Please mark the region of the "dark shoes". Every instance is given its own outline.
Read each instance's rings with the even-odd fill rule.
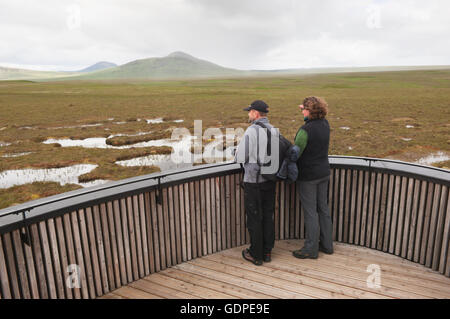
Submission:
[[[255,265],[259,266],[263,264],[263,262],[262,260],[258,260],[253,257],[250,252],[248,248],[242,251],[242,255],[245,260],[249,261]]]
[[[264,255],[264,262],[271,262],[271,253],[267,253],[265,254]]]
[[[333,250],[328,250],[324,248],[320,243],[319,246],[319,251],[320,251],[326,254],[331,254],[329,255],[333,254]]]
[[[316,259],[318,258],[318,254],[313,254],[306,252],[301,249],[299,250],[293,251],[293,253],[294,257],[302,259],[308,259],[306,258],[312,259]],[[326,249],[319,243],[319,251],[320,251],[326,254],[333,254],[333,249],[330,250]]]
[[[303,252],[302,250],[295,250],[297,251],[293,251],[293,256],[300,259],[317,259],[318,257],[318,255],[313,255],[307,252]]]

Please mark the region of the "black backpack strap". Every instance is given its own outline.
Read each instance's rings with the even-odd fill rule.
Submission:
[[[267,143],[267,147],[266,152],[269,157],[271,154],[271,134],[270,130],[267,126],[260,122],[255,122],[257,123],[252,123],[259,126],[265,129],[266,129],[267,139],[268,137]]]

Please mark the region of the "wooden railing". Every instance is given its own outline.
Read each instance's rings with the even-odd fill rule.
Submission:
[[[249,243],[249,236],[246,229],[242,190],[238,185],[243,173],[238,164],[216,164],[196,167],[186,171],[176,171],[153,174],[71,192],[11,207],[0,211],[0,298],[95,298],[150,274],[191,259]],[[392,161],[364,158],[330,156],[332,172],[329,187],[329,204],[333,222],[334,240],[364,246],[393,254],[424,265],[450,277],[449,242],[450,216],[449,199],[450,171]],[[279,182],[277,186],[275,216],[276,239],[304,238],[304,224],[302,210],[294,184]]]

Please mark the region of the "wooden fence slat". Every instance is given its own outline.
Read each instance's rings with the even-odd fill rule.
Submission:
[[[108,201],[106,205],[106,215],[107,223],[109,230],[110,243],[113,272],[113,278],[111,281],[111,290],[117,289],[117,288],[121,287],[120,271],[119,252],[118,253],[117,235],[115,229],[114,214],[113,201]]]
[[[395,176],[389,175],[388,177],[389,181],[388,192],[387,190],[386,206],[386,210],[385,225],[383,243],[383,249],[381,249],[385,252],[389,251],[390,242],[391,226],[393,214],[393,204],[394,194]]]
[[[280,198],[279,201],[279,224],[280,222],[279,229],[279,239],[282,240],[286,238],[285,235],[285,214],[286,216],[285,207],[286,198],[285,193],[285,183],[280,182],[279,185]]]
[[[232,246],[232,237],[231,233],[232,231],[231,212],[230,214],[231,209],[230,188],[230,176],[228,175],[226,176],[225,177],[225,196],[224,201],[225,199],[226,225],[226,237],[227,239],[226,248],[231,248]]]
[[[94,215],[93,214],[94,220],[94,224],[96,235],[96,242],[99,259],[99,264],[101,276],[102,284],[102,288],[103,294],[107,294],[110,290],[108,278],[108,267],[106,258],[105,245],[105,234],[108,234],[102,232],[102,228],[101,226],[102,222],[100,212],[100,207],[96,204],[93,209]]]
[[[91,255],[91,260],[93,277],[95,290],[95,296],[99,296],[103,295],[102,284],[102,277],[100,269],[98,249],[97,245],[97,241],[95,235],[94,215],[92,207],[87,207],[85,210],[85,216],[87,232],[87,236],[89,243],[89,248]]]
[[[371,247],[372,234],[373,226],[374,205],[375,199],[374,201],[374,197],[376,190],[375,184],[376,180],[375,176],[376,176],[374,172],[369,172],[368,193],[367,211],[366,220],[366,225],[365,246],[369,248]]]
[[[239,185],[239,174],[235,174],[235,179],[234,184],[236,195],[235,194],[236,220],[236,245],[239,246],[244,244],[243,240],[243,236],[242,236],[244,233],[242,229],[243,224],[241,222],[241,189]]]
[[[409,260],[413,260],[413,256],[415,245],[416,237],[415,239],[417,223],[418,208],[420,195],[420,180],[415,179],[417,180],[414,180],[414,189],[412,194],[409,195],[413,197],[412,199],[411,218],[411,219],[409,231],[409,237],[407,241],[408,245],[408,247],[406,257]]]
[[[449,241],[447,240],[447,242],[443,241],[443,243],[441,251],[439,267],[439,271],[441,274],[445,274],[446,276],[450,276],[446,273],[446,269],[448,271],[450,267],[449,250]],[[447,186],[447,191],[446,208],[444,228],[443,238],[444,240],[449,238],[450,238],[450,193]]]
[[[205,204],[206,226],[206,232],[207,250],[207,254],[211,254],[213,252],[212,243],[212,229],[211,202],[210,179],[205,179],[203,186],[204,186],[204,190],[203,195],[205,200]]]
[[[144,277],[144,267],[143,246],[143,242],[141,230],[141,221],[139,208],[138,199],[137,195],[133,195],[131,199],[132,204],[131,209],[132,207],[132,214],[134,218],[134,225],[136,241],[137,262],[138,266],[138,278],[140,278]]]
[[[382,250],[384,235],[385,220],[386,208],[386,200],[388,184],[387,178],[387,174],[380,174],[379,183],[376,184],[380,186],[379,195],[378,210],[376,210],[378,217],[377,225],[376,238],[374,246],[374,249]]]
[[[157,255],[157,250],[154,249],[154,239],[153,237],[156,232],[154,228],[153,219],[153,212],[155,212],[155,208],[152,206],[150,198],[150,193],[145,191],[144,197],[145,217],[146,221],[147,233],[148,260],[149,269],[149,273],[153,273],[156,271],[155,266],[155,262],[157,258],[156,253]]]
[[[90,251],[90,247],[89,238],[87,232],[87,225],[86,214],[85,210],[81,209],[78,212],[78,219],[81,237],[81,243],[83,247],[84,257],[85,274],[84,275],[87,280],[87,284],[90,296],[92,298],[96,297],[95,286],[94,269]]]
[[[433,254],[431,266],[432,270],[439,270],[439,265],[442,248],[444,230],[445,214],[447,208],[448,192],[448,187],[442,185],[441,191],[441,195],[438,215],[434,241]]]
[[[202,256],[204,255],[202,243],[203,239],[203,232],[201,214],[201,204],[200,200],[201,190],[200,181],[195,181],[194,184],[195,207],[196,228],[197,246],[197,256]]]
[[[379,223],[380,215],[380,206],[382,187],[382,174],[380,173],[376,173],[378,174],[375,174],[376,179],[375,180],[375,194],[373,214],[372,228],[371,233],[372,235],[370,248],[375,249],[377,248],[378,236]]]
[[[157,201],[159,197],[160,203],[156,202],[157,212],[158,212],[157,216],[159,236],[159,247],[156,248],[160,250],[160,270],[166,269],[168,267],[167,263],[166,248],[167,245],[170,245],[166,238],[166,232],[168,236],[168,230],[166,230],[164,222],[164,214],[163,209],[164,211],[163,193],[160,189],[159,194],[155,194],[155,200]],[[153,196],[152,199],[153,201]]]
[[[215,190],[215,179],[210,177],[209,182],[210,193],[211,207],[211,217],[212,237],[212,253],[218,252],[217,247],[217,214]]]
[[[123,230],[123,225],[121,219],[122,214],[121,213],[120,204],[120,200],[113,200],[113,209],[115,229],[116,236],[118,249],[119,265],[121,277],[120,286],[124,285],[129,282],[128,279],[128,270],[125,249],[126,249],[124,241]]]
[[[161,236],[160,235],[161,233],[160,226],[162,222],[160,219],[161,218],[160,211],[160,206],[156,201],[156,195],[155,191],[151,191],[150,196],[151,214],[152,218],[153,240],[155,256],[155,271],[157,272],[166,267],[162,265],[162,261],[165,260],[165,256],[161,254],[163,254],[164,249],[162,244],[160,240]]]
[[[131,261],[132,275],[133,281],[138,279],[139,275],[137,249],[136,230],[134,222],[134,213],[132,203],[132,197],[127,197],[125,201],[126,218],[128,218],[128,224],[127,222],[128,227],[129,243],[129,249],[131,253]]]
[[[418,213],[416,230],[415,239],[414,256],[413,261],[417,263],[419,263],[420,259],[421,248],[423,229],[425,210],[426,198],[428,193],[427,190],[428,183],[426,181],[422,181],[421,183],[420,196],[420,203]]]
[[[79,227],[77,215],[77,210],[70,213],[71,222],[73,231],[74,244],[76,256],[78,263],[76,264],[80,267],[79,269],[81,270],[79,276],[80,276],[80,280],[81,288],[80,286],[81,295],[83,299],[88,299],[89,295],[86,275],[85,264],[82,248],[82,244],[81,240]]]
[[[296,196],[294,184],[290,184],[288,185],[290,192],[290,206],[289,213],[290,211],[289,231],[289,238],[295,238],[296,234],[295,235],[296,217]]]
[[[440,203],[439,199],[441,195],[441,185],[437,184],[435,186],[435,190],[434,194],[432,211],[431,213],[430,226],[427,244],[427,251],[426,255],[425,266],[431,268],[432,266],[432,260],[433,252],[437,221],[439,210],[439,203]]]
[[[275,202],[275,214],[274,218],[275,230],[275,236],[276,240],[279,240],[281,238],[280,235],[280,214],[281,216],[280,209],[280,200],[281,202],[280,195],[280,187],[281,183],[280,182],[276,182],[276,188],[275,193],[276,191]]]
[[[285,208],[285,228],[284,230],[285,238],[290,238],[290,227],[291,213],[291,209],[290,205],[291,201],[291,194],[289,185],[286,183],[282,183],[284,184],[285,192],[285,202],[284,200]]]
[[[290,213],[289,208],[290,198],[290,194],[287,183],[282,183],[284,194],[284,199],[282,203],[284,207],[284,220],[283,225],[284,231],[283,229],[284,238],[289,238],[289,227]]]
[[[173,204],[175,223],[175,227],[176,247],[177,247],[176,251],[177,255],[176,254],[177,259],[176,260],[177,264],[181,263],[182,261],[182,254],[181,233],[181,227],[180,222],[181,218],[180,214],[179,197],[179,187],[180,186],[176,185],[173,188]]]
[[[46,270],[49,295],[49,298],[53,299],[57,298],[55,279],[53,269],[52,259],[50,250],[49,239],[47,235],[46,225],[44,220],[38,224],[39,226],[39,231],[41,238],[44,260],[45,260],[44,264]],[[74,289],[79,293],[80,293],[80,289]],[[78,264],[75,258],[75,264]],[[69,227],[70,229],[70,224]],[[73,250],[73,245],[72,248]]]
[[[334,173],[334,179],[333,188],[334,186],[332,204],[333,202],[332,211],[333,234],[333,236],[334,240],[339,241],[339,214],[340,182],[340,170],[335,168]]]
[[[171,267],[173,265],[172,260],[172,253],[171,249],[172,245],[171,238],[171,222],[169,216],[168,192],[168,191],[167,187],[162,190],[163,202],[162,200],[163,206],[162,204],[163,216],[163,232],[165,239],[165,247],[166,265],[167,267]]]
[[[355,237],[354,243],[358,244],[360,243],[361,233],[361,223],[363,202],[363,190],[364,172],[360,169],[358,176],[358,192],[356,210]]]
[[[408,245],[410,245],[410,243],[408,242],[412,210],[412,200],[414,196],[413,189],[414,191],[414,181],[412,178],[408,178],[407,188],[406,201],[406,206],[405,210],[403,228],[403,232],[401,242],[401,251],[400,255],[403,259],[407,257]]]
[[[65,236],[63,224],[62,217],[57,217],[53,220],[55,220],[56,231],[58,242],[60,254],[62,272],[64,280],[65,294],[67,299],[71,299],[74,298],[73,292],[74,293],[73,289],[69,288],[66,283],[67,269],[70,262],[69,261]],[[33,239],[33,255],[35,256],[37,275],[37,279],[40,285],[40,298],[48,298],[46,286],[44,289],[43,285],[45,282],[40,275],[40,264],[42,263],[41,259],[40,248],[40,244],[39,239],[37,233],[33,230],[37,225],[31,225],[30,227],[32,231]]]
[[[187,246],[186,225],[186,213],[184,202],[185,204],[184,192],[184,188],[185,184],[180,184],[179,187],[179,198],[177,201],[179,206],[180,224],[180,228],[181,234],[180,232],[181,250],[181,258],[182,262],[188,261],[187,256]]]
[[[214,192],[215,196],[214,197],[216,212],[216,235],[217,251],[221,251],[222,249],[222,225],[221,198],[221,189],[223,185],[220,184],[220,177],[215,177],[214,180]]]
[[[170,236],[170,247],[171,259],[170,264],[171,266],[177,264],[177,251],[176,238],[175,217],[173,201],[173,186],[171,186],[167,188],[167,205],[165,206],[167,209],[168,218],[169,224],[168,224]]]
[[[430,225],[431,213],[433,201],[433,196],[435,188],[435,184],[431,182],[428,183],[426,205],[424,219],[424,224],[422,230],[422,237],[420,253],[420,258],[419,262],[422,264],[425,264],[426,260],[427,244]]]
[[[53,218],[51,218],[46,221],[50,240],[50,246],[52,258],[53,265],[55,266],[55,282],[56,282],[58,298],[65,298],[65,280],[63,272],[61,268],[62,261],[60,259],[60,254],[58,248],[58,241],[55,226],[55,222]],[[25,245],[25,253],[27,256],[27,264],[29,268],[30,281],[32,292],[33,298],[39,298],[39,294],[37,284],[31,248]]]
[[[299,197],[297,190],[297,184],[296,182],[292,184],[294,194],[295,204],[295,233],[294,238],[298,239],[301,238],[301,230],[300,230],[302,226],[301,215],[300,216],[301,212]]]
[[[330,172],[330,178],[328,186],[328,199],[329,211],[333,226],[333,235],[332,237],[334,241],[335,239],[334,224],[334,179],[335,181],[334,175],[335,169],[331,167]],[[300,215],[300,220],[301,224],[300,231],[300,238],[304,238],[304,214],[303,209],[304,208],[300,207],[301,214]],[[297,196],[300,197],[299,195],[298,188],[298,180],[296,183]]]
[[[369,193],[370,183],[369,176],[370,178],[370,173],[368,172],[364,172],[363,192],[362,205],[363,203],[361,214],[361,224],[360,239],[360,243],[358,243],[362,246],[366,246],[367,239],[366,236],[367,227],[368,209]]]
[[[348,243],[350,238],[351,216],[351,191],[351,170],[346,168],[345,173],[345,199],[343,212],[344,214],[344,223],[343,232],[344,230],[343,237],[343,242]]]
[[[30,246],[26,245],[23,245],[29,279],[31,298],[36,299],[40,299],[39,289],[39,285],[37,281],[36,273],[35,264],[33,256],[33,249],[32,251],[33,241]],[[55,237],[52,237],[52,250],[53,248],[53,244],[56,245],[55,258],[57,262],[57,270],[59,270],[58,274],[61,278],[57,281],[59,293],[60,298],[64,298],[64,277],[61,272],[61,263],[59,259],[58,245],[56,237],[54,226],[52,229],[53,233],[51,234]],[[1,235],[0,238],[0,255],[3,254],[1,242]],[[53,219],[49,219],[49,223],[53,225],[54,221]],[[7,278],[4,280],[8,280]]]
[[[3,241],[5,252],[5,256],[6,262],[9,272],[9,276],[10,280],[12,297],[16,299],[22,298],[22,296],[19,285],[19,277],[16,268],[17,263],[14,256],[12,238],[11,240],[12,233],[7,233],[2,235],[3,237]],[[40,272],[45,282],[45,272],[43,263],[41,263]]]
[[[351,175],[350,176],[351,180],[350,203],[350,207],[349,228],[349,236],[348,243],[352,244],[355,242],[355,238],[356,216],[357,212],[356,201],[357,196],[358,176],[358,171],[352,170],[350,170]]]
[[[338,239],[339,243],[344,241],[344,232],[345,212],[344,208],[345,202],[345,189],[346,191],[345,182],[345,169],[340,169],[338,179],[339,177],[339,195],[338,214],[337,218],[338,224]]]
[[[230,192],[229,195],[230,211],[231,221],[230,219],[231,227],[231,247],[235,247],[237,245],[236,236],[237,231],[236,226],[236,202],[235,195],[236,197],[235,182],[234,183],[235,179],[234,180],[235,175],[230,175],[229,178],[229,188]]]
[[[192,234],[191,232],[192,228],[191,221],[192,219],[191,214],[190,195],[191,193],[189,187],[189,183],[185,183],[184,186],[184,207],[185,211],[186,229],[186,256],[187,260],[191,260],[193,258],[192,255]]]
[[[130,240],[128,223],[126,203],[126,199],[124,198],[119,199],[120,211],[121,224],[118,224],[122,227],[123,244],[125,259],[127,278],[126,284],[133,281],[133,270],[132,261]]]
[[[16,265],[18,274],[20,281],[20,286],[23,299],[31,299],[31,294],[28,279],[26,266],[23,249],[22,248],[22,241],[20,237],[20,230],[15,230],[11,232],[12,244],[14,248],[16,260]]]
[[[401,185],[401,177],[396,175],[395,180],[395,186],[393,201],[393,205],[391,222],[390,229],[391,227],[390,241],[389,248],[389,252],[393,254],[395,253],[396,235],[397,227],[398,213],[400,202],[399,204]]]
[[[197,220],[196,215],[197,217],[196,205],[195,198],[196,200],[195,191],[195,183],[193,182],[189,182],[189,198],[190,208],[191,222],[192,244],[192,258],[195,258],[199,256],[197,249],[198,236],[197,235]]]
[[[140,225],[141,238],[142,242],[142,250],[143,268],[144,266],[143,272],[143,276],[148,276],[150,273],[149,264],[148,245],[148,241],[147,237],[149,232],[147,229],[147,225],[146,218],[147,216],[145,208],[145,202],[144,195],[142,193],[136,196],[138,202],[137,207]]]
[[[75,250],[73,239],[73,235],[72,233],[70,215],[66,214],[62,216],[62,220],[64,229],[64,232],[66,236],[67,248],[67,254],[69,258],[69,261],[70,265],[78,265],[78,263],[76,259]],[[81,295],[80,288],[72,288],[75,300],[76,299],[81,299]],[[68,272],[67,268],[66,270],[66,274]],[[49,290],[50,292],[50,286],[49,288],[48,286]],[[51,291],[50,293],[50,298],[51,296]]]
[[[394,254],[398,256],[402,255],[401,254],[402,243],[403,235],[403,231],[405,220],[405,204],[408,187],[408,182],[407,184],[408,179],[406,177],[402,177],[401,188],[401,192],[399,202],[398,219],[396,236],[395,243],[395,250]]]
[[[13,298],[10,287],[10,278],[8,274],[7,265],[5,258],[4,247],[3,241],[2,238],[4,235],[0,235],[0,276],[1,280],[0,281],[1,299],[9,299]]]

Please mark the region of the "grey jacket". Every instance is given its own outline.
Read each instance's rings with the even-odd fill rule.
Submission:
[[[266,154],[267,144],[267,134],[265,130],[254,123],[260,122],[271,129],[272,136],[278,135],[280,132],[271,125],[266,117],[264,117],[254,121],[246,130],[236,150],[235,157],[235,162],[239,163],[243,163],[244,171],[244,183],[260,183],[268,181],[260,173],[261,168],[260,164],[268,162]]]

